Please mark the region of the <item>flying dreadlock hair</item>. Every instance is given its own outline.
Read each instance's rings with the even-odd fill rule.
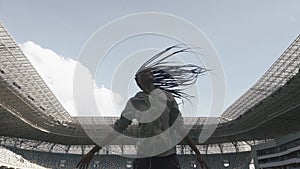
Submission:
[[[191,64],[176,65],[172,62],[164,61],[167,59],[177,54],[187,52],[192,52],[190,47],[187,47],[187,45],[180,44],[169,47],[155,55],[143,64],[139,69],[136,75],[144,70],[148,70],[150,69],[153,75],[153,82],[155,87],[171,93],[174,97],[182,99],[187,99],[191,96],[182,91],[186,89],[195,83],[197,79],[198,75],[204,74],[207,70],[206,68]]]

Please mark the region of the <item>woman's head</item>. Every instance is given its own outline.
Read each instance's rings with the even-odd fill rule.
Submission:
[[[181,91],[192,85],[196,82],[198,75],[204,73],[208,70],[197,65],[189,64],[177,64],[165,61],[168,58],[177,54],[186,52],[190,52],[191,48],[185,46],[183,49],[182,45],[176,45],[168,48],[157,54],[151,58],[142,65],[137,73],[135,78],[138,85],[142,90],[152,88],[150,89],[158,88],[170,92],[174,97],[181,98],[187,98],[190,96]]]
[[[151,69],[146,69],[141,71],[140,71],[135,75],[135,79],[138,86],[144,91],[148,91],[154,88],[153,83],[154,78]]]

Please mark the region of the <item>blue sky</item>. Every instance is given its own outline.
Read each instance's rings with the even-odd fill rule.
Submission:
[[[25,1],[7,0],[0,0],[0,19],[17,43],[21,44],[27,41],[31,41],[45,48],[50,49],[58,54],[58,55],[76,60],[82,47],[91,35],[106,23],[123,16],[138,12],[163,12],[178,16],[191,22],[204,32],[216,48],[224,69],[226,81],[226,97],[225,108],[235,101],[238,97],[251,87],[282,53],[300,33],[300,1],[296,0],[284,0],[240,1],[236,0],[220,1],[213,0],[207,1],[180,1],[176,0],[170,1],[77,1],[47,1],[29,0]]]

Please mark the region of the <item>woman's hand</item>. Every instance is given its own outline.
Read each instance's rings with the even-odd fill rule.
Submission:
[[[204,159],[203,158],[201,154],[196,154],[196,157],[201,169],[209,169],[207,161]]]
[[[88,166],[94,156],[94,155],[98,150],[99,152],[100,147],[98,146],[96,146],[85,155],[84,156],[76,166],[76,168],[83,169],[89,168],[88,167]]]

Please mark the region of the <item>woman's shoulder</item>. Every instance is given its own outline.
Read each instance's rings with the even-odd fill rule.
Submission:
[[[129,99],[132,103],[132,101],[136,101],[147,100],[148,99],[148,95],[145,93],[141,91],[142,92],[137,92],[134,96]]]
[[[147,94],[141,91],[137,92],[132,98],[143,98],[147,97]]]
[[[163,95],[166,98],[168,98],[166,99],[171,101],[176,99],[174,97],[170,92],[160,89],[155,89],[150,95],[161,95],[159,96]],[[148,99],[149,95],[149,94],[147,94],[142,91],[139,91],[141,92],[137,92],[132,98],[129,99],[132,100],[141,100]]]

